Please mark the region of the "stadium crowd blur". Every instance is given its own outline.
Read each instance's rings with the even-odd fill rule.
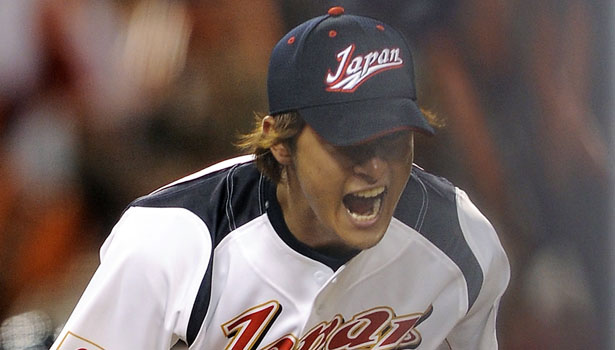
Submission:
[[[447,123],[434,138],[419,137],[415,162],[432,172],[442,175],[466,190],[495,226],[511,259],[513,279],[501,305],[498,331],[502,349],[612,349],[614,280],[608,278],[614,268],[609,247],[613,160],[609,100],[609,28],[613,26],[608,1],[564,0],[391,0],[387,1],[233,0],[7,0],[0,3],[0,237],[0,349],[46,349],[55,332],[67,318],[98,263],[98,248],[129,201],[162,185],[238,152],[231,145],[237,134],[249,130],[255,111],[267,112],[265,81],[269,52],[282,33],[310,17],[322,14],[333,4],[343,5],[349,13],[363,14],[382,19],[402,30],[415,50],[420,103],[437,114]]]

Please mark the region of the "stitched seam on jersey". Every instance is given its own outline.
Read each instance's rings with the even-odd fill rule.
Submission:
[[[234,184],[233,177],[238,168],[244,166],[249,166],[249,163],[239,163],[234,165],[230,168],[226,177],[227,189],[227,200],[226,211],[227,217],[229,221],[229,227],[230,231],[236,230],[237,226],[234,215],[232,204],[232,199],[234,188]],[[261,212],[262,215],[262,209]]]
[[[416,177],[417,180],[420,185],[423,195],[423,200],[417,219],[416,226],[416,230],[419,231],[421,230],[429,205],[429,199],[427,190],[425,185],[423,181],[418,177]]]
[[[263,187],[264,181],[264,177],[262,173],[261,172],[259,179],[257,193],[258,191],[258,198],[259,208],[260,214],[262,214],[266,211],[265,210],[263,203],[263,199],[262,194],[264,186]]]
[[[237,165],[233,165],[229,171],[226,177],[227,191],[227,197],[226,214],[229,221],[229,230],[232,231],[236,229],[236,225],[232,209],[232,201],[233,185],[232,176],[234,173]]]

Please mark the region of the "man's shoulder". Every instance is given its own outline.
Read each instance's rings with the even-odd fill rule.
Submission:
[[[186,209],[198,216],[215,236],[220,237],[258,216],[265,212],[264,201],[264,188],[266,180],[258,170],[251,156],[243,156],[220,162],[162,187],[132,202],[128,207],[175,208],[181,208]]]
[[[454,201],[456,196],[456,188],[454,184],[445,178],[431,173],[414,164],[410,182],[411,186],[419,187],[423,191],[427,192],[433,196],[437,196],[447,201]]]
[[[194,198],[198,197],[209,190],[214,190],[218,187],[225,184],[230,178],[248,181],[258,175],[257,171],[252,158],[244,156],[230,159],[217,163],[185,177],[159,188],[148,194],[137,199],[131,203],[131,206],[155,206],[153,207],[176,205],[183,207],[182,202]]]
[[[447,179],[430,173],[418,166],[414,165],[408,182],[399,202],[394,216],[418,231],[422,228],[428,216],[441,216],[444,214],[453,214],[456,210],[456,187]]]
[[[414,166],[410,179],[396,209],[395,217],[418,232],[457,265],[463,274],[468,288],[468,304],[471,308],[477,297],[483,282],[483,273],[474,251],[466,240],[464,230],[460,222],[459,213],[458,198],[460,191],[447,179],[429,173],[419,167]]]

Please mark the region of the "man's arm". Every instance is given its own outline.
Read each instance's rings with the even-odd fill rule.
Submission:
[[[194,300],[208,264],[211,251],[211,240],[205,225],[199,218],[187,210],[179,208],[152,208],[132,207],[126,211],[101,249],[101,263],[64,328],[50,350],[59,350],[80,348],[91,349],[139,349],[168,350],[178,339],[185,339],[187,326]]]
[[[464,349],[471,350],[490,350],[497,349],[496,326],[496,317],[500,300],[508,284],[510,277],[510,269],[508,260],[493,227],[471,202],[463,191],[458,190],[457,205],[460,224],[466,240],[473,251],[483,271],[484,278],[481,290],[475,302],[464,318],[457,324],[446,339],[449,347],[456,350]]]

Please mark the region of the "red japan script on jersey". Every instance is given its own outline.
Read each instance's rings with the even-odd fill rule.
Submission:
[[[374,350],[413,349],[419,346],[422,339],[420,333],[414,328],[430,316],[432,309],[431,305],[426,312],[397,316],[390,307],[377,307],[357,314],[346,322],[341,315],[336,315],[330,322],[322,322],[313,327],[298,340],[294,335],[288,334],[264,347],[259,350],[339,350],[370,349]],[[226,349],[231,350],[257,350],[260,341],[280,313],[281,307],[277,302],[271,301],[248,310],[222,325],[225,336],[230,339]]]
[[[244,312],[221,326],[225,336],[231,340],[225,349],[232,350],[255,349],[263,338],[267,330],[281,311],[281,307],[277,301],[270,301],[254,307]]]

